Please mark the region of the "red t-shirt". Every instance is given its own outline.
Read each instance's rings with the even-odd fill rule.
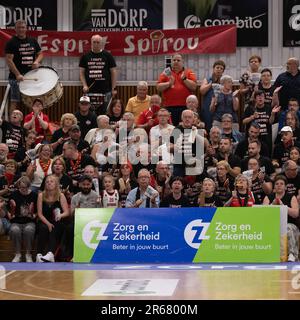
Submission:
[[[248,196],[248,201],[246,206],[245,203],[246,198],[240,198],[240,199],[236,197],[233,198],[230,206],[233,207],[251,207],[253,206],[255,202],[254,197],[251,191],[250,193],[249,191]]]
[[[196,74],[190,69],[185,69],[177,73],[172,70],[172,76],[173,76],[175,80],[174,82],[174,86],[163,91],[162,96],[163,94],[163,104],[165,107],[180,106],[185,106],[186,104],[186,98],[193,93],[191,90],[186,87],[181,77],[184,72],[187,78],[187,79],[192,80],[196,82]],[[158,84],[159,83],[169,82],[169,78],[165,73],[161,73],[158,80]]]
[[[29,128],[31,129],[35,129],[35,132],[36,130],[38,136],[44,136],[45,132],[45,130],[41,127],[38,119],[36,117],[35,122],[35,128]],[[32,118],[34,114],[32,111],[30,114],[26,115],[24,120],[24,124],[30,121],[31,121]],[[49,123],[49,119],[47,115],[41,112],[40,114],[43,120],[44,121],[48,123]],[[38,143],[38,141],[35,142]]]

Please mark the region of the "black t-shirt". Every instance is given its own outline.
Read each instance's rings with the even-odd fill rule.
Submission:
[[[290,208],[291,208],[291,202],[293,195],[290,195],[286,193],[285,194],[281,199],[282,203]],[[296,225],[297,225],[298,222],[296,218],[294,218],[289,215],[288,216],[288,223],[292,223]],[[273,193],[267,196],[271,204],[275,198],[275,193]]]
[[[204,205],[201,205],[201,207],[222,207],[223,205],[223,203],[217,195],[214,195],[210,197],[205,197],[205,201]]]
[[[239,159],[242,159],[248,157],[248,150],[249,142],[247,137],[246,139],[239,142],[235,151],[235,154],[241,158]],[[260,141],[261,143],[261,148],[260,155],[266,157],[270,157],[270,155],[269,150],[267,146],[264,142]]]
[[[228,157],[228,162],[231,167],[232,168],[237,167],[241,167],[241,161],[239,157],[233,154],[230,154]],[[216,158],[219,161],[225,160],[225,158],[219,153],[217,153]]]
[[[223,204],[229,200],[232,194],[232,192],[230,192],[234,190],[234,180],[231,176],[227,175],[227,179],[229,180],[228,188],[224,186],[226,180],[223,182],[220,181],[218,177],[217,177],[215,181],[216,183],[216,187],[215,194],[218,196],[222,203]]]
[[[61,155],[62,153],[64,141],[65,142],[69,140],[69,134],[68,132],[64,132],[62,128],[58,128],[53,134],[51,139],[51,143],[57,142],[60,138],[63,138],[65,140],[60,144],[56,145],[58,146],[54,149],[54,155]]]
[[[59,181],[60,185],[60,190],[63,191],[68,189],[69,191],[69,192],[73,193],[74,192],[74,188],[72,178],[65,174],[63,174]],[[43,180],[40,187],[40,191],[44,191],[45,183],[46,176]]]
[[[9,199],[10,200],[14,200],[16,206],[14,210],[14,213],[15,217],[11,220],[11,223],[18,223],[23,224],[35,221],[31,218],[32,214],[37,212],[36,204],[37,202],[37,194],[33,192],[31,192],[27,195],[22,195],[19,190],[16,190],[16,191],[12,193]],[[10,210],[12,210],[12,208],[9,201]]]
[[[260,168],[264,167],[265,173],[268,175],[270,175],[274,173],[275,171],[272,163],[270,159],[266,157],[263,157],[261,156],[258,161],[259,161]],[[241,167],[242,171],[244,171],[248,170],[248,163],[250,158],[244,158],[241,163]]]
[[[37,55],[41,50],[41,49],[36,39],[27,37],[25,39],[21,39],[14,35],[6,44],[5,49],[5,54],[14,54],[13,61],[17,68],[19,72],[23,75],[31,70],[32,65],[35,60]],[[10,72],[9,75],[9,79],[16,79],[14,73]]]
[[[9,152],[15,153],[24,143],[24,131],[23,127],[19,126],[16,126],[4,120],[1,126],[2,130],[2,143],[4,143],[8,146],[9,150]]]
[[[85,116],[83,116],[78,110],[75,114],[75,116],[77,119],[78,123],[77,123],[80,128],[81,132],[81,138],[84,139],[87,133],[90,129],[96,128],[98,127],[97,122],[97,117],[94,112],[89,111],[89,113]]]
[[[287,178],[285,174],[284,174],[287,179],[286,192],[286,193],[290,195],[294,195],[297,196],[300,189],[300,174],[299,172],[295,178]]]
[[[258,86],[258,89],[264,92],[265,98],[265,103],[271,105],[272,101],[273,94],[274,90],[275,89],[273,85],[269,88],[264,88],[261,83],[261,81]]]
[[[116,67],[116,63],[114,57],[108,52],[103,50],[97,54],[91,51],[82,56],[80,60],[79,67],[85,68],[85,77],[87,84],[90,88],[89,93],[100,93],[104,94],[112,90],[111,85],[111,76],[110,69]]]
[[[284,147],[284,146],[283,142],[279,142],[279,143],[275,145],[273,155],[273,159],[279,160],[278,161],[280,166],[282,166],[289,158],[290,151],[293,146],[300,148],[300,143],[296,141],[295,141],[292,146],[288,147],[289,148]]]
[[[263,201],[265,197],[265,194],[262,187],[262,183],[259,179],[258,176],[256,179],[252,180],[251,186],[251,190],[255,199],[255,204],[262,204]],[[266,174],[264,180],[266,182],[272,182],[272,181]]]
[[[161,207],[177,208],[186,207],[190,207],[190,205],[189,201],[185,195],[184,197],[183,193],[180,198],[178,200],[174,199],[173,195],[171,194],[170,194],[161,201],[160,206]]]

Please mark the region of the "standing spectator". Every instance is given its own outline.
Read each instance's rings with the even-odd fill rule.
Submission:
[[[232,141],[234,148],[233,146],[233,150],[235,150],[235,148],[239,142],[243,139],[243,134],[238,130],[233,127],[233,118],[231,114],[229,114],[225,113],[221,118],[221,136],[224,137],[229,137]]]
[[[197,83],[196,74],[190,69],[185,69],[183,57],[179,54],[175,54],[172,58],[171,68],[166,68],[163,73],[160,74],[157,84],[157,91],[162,92],[163,98],[163,106],[169,110],[171,114],[173,124],[176,126],[178,125],[181,119],[181,114],[186,108],[186,99],[189,95],[194,93],[197,87]]]
[[[94,129],[92,128],[97,128],[97,117],[94,112],[90,111],[90,98],[87,96],[83,96],[80,98],[79,105],[79,109],[80,110],[75,113],[75,117],[77,118],[77,124],[80,126],[81,132],[82,137],[84,138],[89,130]]]
[[[60,242],[65,228],[63,220],[69,216],[69,210],[66,198],[60,190],[58,177],[51,174],[45,179],[45,191],[38,193],[37,207],[38,219],[39,217],[38,228],[37,251],[36,262],[54,262],[54,254]]]
[[[40,47],[36,39],[27,37],[27,26],[26,21],[22,20],[17,20],[15,24],[15,29],[16,33],[6,44],[5,49],[6,61],[10,71],[9,76],[9,83],[11,87],[11,98],[10,113],[17,108],[20,101],[20,94],[18,82],[23,81],[24,79],[23,75],[32,69],[38,68],[43,58],[43,55]]]
[[[293,57],[289,58],[286,64],[286,72],[281,73],[276,79],[274,84],[274,88],[281,87],[279,94],[280,105],[282,106],[283,110],[287,109],[289,99],[294,98],[300,101],[300,76],[299,63],[299,59]]]
[[[218,60],[214,62],[212,75],[208,77],[203,79],[202,84],[201,82],[200,92],[203,97],[203,102],[201,108],[201,118],[204,122],[206,126],[206,130],[209,132],[212,126],[212,116],[210,112],[210,107],[212,98],[214,95],[214,88],[217,84],[218,88],[220,85],[220,80],[223,74],[226,67],[225,63],[221,60]]]
[[[233,82],[233,78],[227,75],[223,75],[220,81],[222,85],[221,92],[213,97],[211,101],[210,110],[212,113],[213,122],[213,126],[221,127],[221,119],[224,114],[231,114],[233,119],[233,127],[238,130],[239,129],[238,118],[237,112],[239,108],[239,101],[237,97],[238,90],[232,93]]]
[[[288,108],[286,111],[282,111],[280,114],[279,119],[279,125],[278,129],[280,130],[285,124],[285,123],[287,112],[291,111],[295,113],[297,117],[299,123],[300,121],[300,117],[299,104],[298,100],[294,98],[290,98],[288,102]]]
[[[116,63],[114,58],[107,50],[103,50],[102,39],[101,35],[93,35],[91,38],[91,51],[90,51],[82,56],[79,63],[80,71],[80,78],[83,88],[83,94],[91,94],[92,100],[96,98],[96,101],[91,101],[93,106],[95,103],[95,110],[97,115],[106,113],[106,110],[111,97],[117,94],[116,88],[117,72]],[[104,99],[103,104],[98,100],[94,94],[100,94],[104,95]]]
[[[8,146],[4,143],[0,143],[0,175],[2,175],[4,171],[4,166],[8,158],[8,155],[9,151]]]
[[[299,230],[297,226],[297,219],[299,215],[299,206],[295,195],[290,195],[286,192],[286,188],[287,182],[285,177],[281,175],[277,175],[274,181],[274,193],[266,196],[263,202],[264,205],[283,205],[288,206],[288,222],[287,227],[288,249],[288,261],[293,262],[298,261],[299,247],[299,238],[300,234]]]
[[[137,187],[130,191],[127,197],[125,205],[128,208],[149,208],[158,207],[160,202],[158,193],[155,189],[150,186],[150,172],[146,169],[141,169],[138,174],[138,187]]]
[[[8,158],[14,158],[15,155],[19,148],[23,147],[25,133],[23,128],[21,124],[23,119],[23,113],[19,110],[13,110],[10,116],[10,120],[9,122],[5,120],[0,119],[0,124],[2,131],[2,142],[6,144],[8,146],[9,150]]]
[[[37,98],[33,101],[32,106],[32,112],[26,115],[24,121],[24,128],[27,130],[34,130],[37,132],[38,136],[36,140],[36,144],[45,140],[46,130],[48,129],[49,125],[49,119],[47,115],[42,112],[43,108],[43,101]]]
[[[135,123],[137,123],[138,118],[141,112],[148,109],[150,105],[150,98],[151,98],[148,94],[148,85],[146,81],[139,81],[137,85],[137,92],[136,96],[130,98],[127,103],[125,110],[126,114],[128,111],[134,115]]]
[[[270,104],[271,106],[273,99],[274,87],[272,84],[272,73],[270,69],[266,68],[264,68],[261,72],[261,79],[258,85],[257,89],[263,91],[265,95],[265,103]],[[276,98],[276,102],[273,103],[275,104],[279,104],[279,100],[278,102]],[[275,96],[276,96],[277,99],[277,93]]]
[[[24,240],[25,248],[26,252],[25,256],[26,258],[26,262],[32,262],[32,256],[31,251],[32,249],[36,226],[35,223],[37,209],[36,211],[37,194],[30,191],[30,185],[31,183],[27,176],[23,176],[16,182],[17,190],[12,193],[9,199],[9,211],[8,215],[10,219],[11,224],[10,233],[9,233],[14,245],[15,256],[12,262],[21,262],[21,254],[22,240]]]

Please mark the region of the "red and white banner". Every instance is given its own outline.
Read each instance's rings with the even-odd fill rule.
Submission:
[[[169,55],[178,52],[185,54],[191,54],[234,53],[236,50],[236,25],[228,25],[226,26],[218,26],[189,29],[163,30],[132,31],[124,32],[102,32],[100,33],[103,38],[103,45],[105,49],[111,52],[113,56],[132,56],[155,55]],[[28,31],[28,35],[36,38],[46,56],[79,56],[90,50],[90,39],[96,32],[68,32],[46,31]],[[14,34],[14,30],[6,30],[2,29],[0,32],[0,47],[3,56],[4,54],[4,47],[6,42]]]

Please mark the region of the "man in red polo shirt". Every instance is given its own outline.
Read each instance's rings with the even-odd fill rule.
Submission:
[[[166,68],[160,75],[157,84],[157,91],[162,92],[163,100],[163,106],[169,110],[171,114],[173,124],[177,126],[181,120],[181,115],[182,111],[186,109],[186,99],[189,95],[194,93],[197,87],[197,83],[196,74],[190,69],[185,69],[184,64],[183,57],[179,54],[175,54],[172,58],[172,63],[171,68]]]

